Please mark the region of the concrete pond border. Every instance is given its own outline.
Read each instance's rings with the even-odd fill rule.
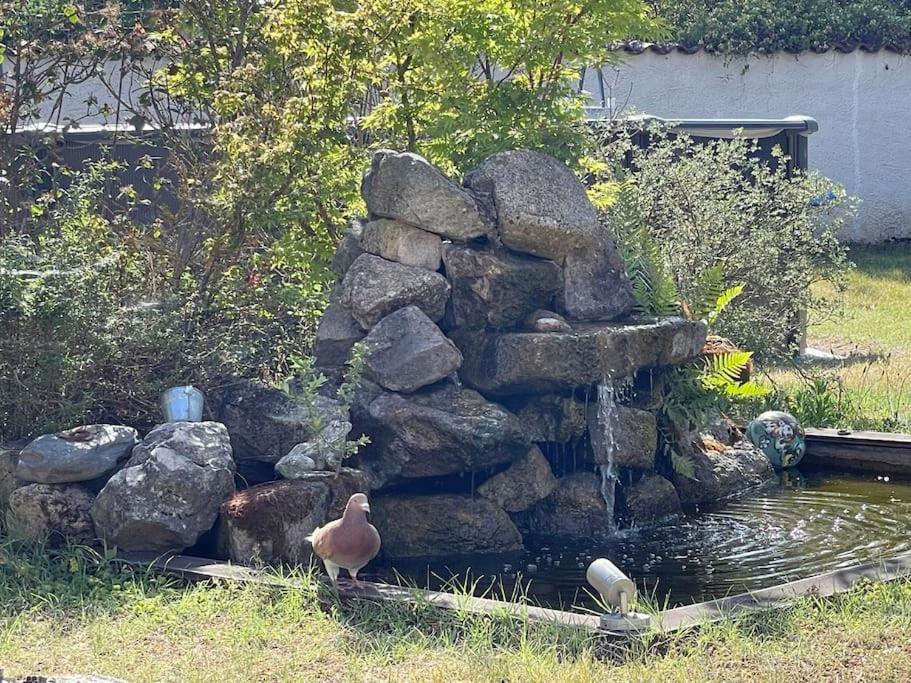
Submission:
[[[664,633],[672,633],[695,627],[766,610],[786,608],[803,596],[826,597],[849,591],[860,580],[885,582],[911,576],[911,552],[888,559],[837,570],[759,590],[665,610],[653,615],[653,628]],[[339,596],[346,599],[386,600],[407,603],[423,603],[442,609],[466,611],[481,615],[507,615],[608,635],[629,637],[630,633],[613,632],[602,629],[599,615],[544,608],[526,604],[362,581],[360,587],[342,583],[339,587]],[[296,580],[276,575],[264,570],[178,554],[159,555],[152,553],[121,553],[117,559],[131,566],[190,581],[222,580],[285,587],[299,585]]]

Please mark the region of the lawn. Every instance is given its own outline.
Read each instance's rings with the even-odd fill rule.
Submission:
[[[786,681],[850,680],[905,681],[911,668],[911,582],[862,586],[832,600],[806,599],[791,609],[728,622],[676,636],[655,635],[625,646],[512,618],[492,619],[419,607],[358,603],[340,604],[325,587],[304,574],[301,588],[283,589],[225,584],[188,586],[113,567],[80,548],[49,559],[45,550],[8,545],[0,547],[0,661],[8,677],[34,673],[95,672],[138,683],[144,681],[446,681]]]
[[[911,243],[897,243],[880,246],[851,248],[850,258],[857,266],[850,275],[842,311],[810,323],[808,343],[813,347],[849,356],[848,360],[830,367],[803,368],[804,379],[826,383],[844,404],[841,415],[827,421],[832,423],[811,425],[906,430],[911,428],[911,313]],[[799,381],[800,374],[792,368],[770,372],[772,380],[792,392],[801,388],[806,392],[810,383]],[[823,287],[820,294],[832,294]]]

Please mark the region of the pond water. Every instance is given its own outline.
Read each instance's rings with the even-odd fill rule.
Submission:
[[[839,568],[883,559],[911,550],[911,481],[891,477],[819,472],[781,474],[778,485],[747,497],[699,510],[664,526],[619,531],[615,539],[605,544],[560,544],[552,540],[525,541],[530,547],[521,554],[493,557],[466,557],[370,564],[364,578],[445,590],[453,584],[474,586],[475,594],[499,599],[520,591],[536,604],[560,608],[596,608],[585,581],[585,570],[594,557],[608,557],[638,583],[639,590],[672,607],[767,587]]]

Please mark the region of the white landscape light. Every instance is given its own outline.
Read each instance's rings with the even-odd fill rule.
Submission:
[[[615,565],[607,559],[599,558],[592,562],[586,573],[586,578],[589,584],[598,591],[605,603],[615,611],[601,615],[601,625],[604,629],[614,631],[630,631],[646,629],[650,626],[650,615],[635,612],[630,609],[636,598],[636,587],[632,580],[628,577]]]

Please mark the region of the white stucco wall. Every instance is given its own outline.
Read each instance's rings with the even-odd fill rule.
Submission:
[[[911,58],[889,52],[866,53],[859,50],[846,54],[834,52],[736,59],[716,57],[701,52],[691,55],[674,52],[662,56],[648,51],[638,55],[619,53],[625,62],[617,67],[603,67],[605,87],[614,109],[626,107],[623,113],[646,113],[669,118],[741,117],[780,118],[794,113],[812,116],[819,122],[819,131],[809,137],[809,166],[842,183],[849,193],[861,199],[856,218],[842,236],[851,242],[876,242],[894,238],[911,238],[911,124]],[[600,99],[596,69],[587,71],[584,89],[593,94],[593,105]]]

